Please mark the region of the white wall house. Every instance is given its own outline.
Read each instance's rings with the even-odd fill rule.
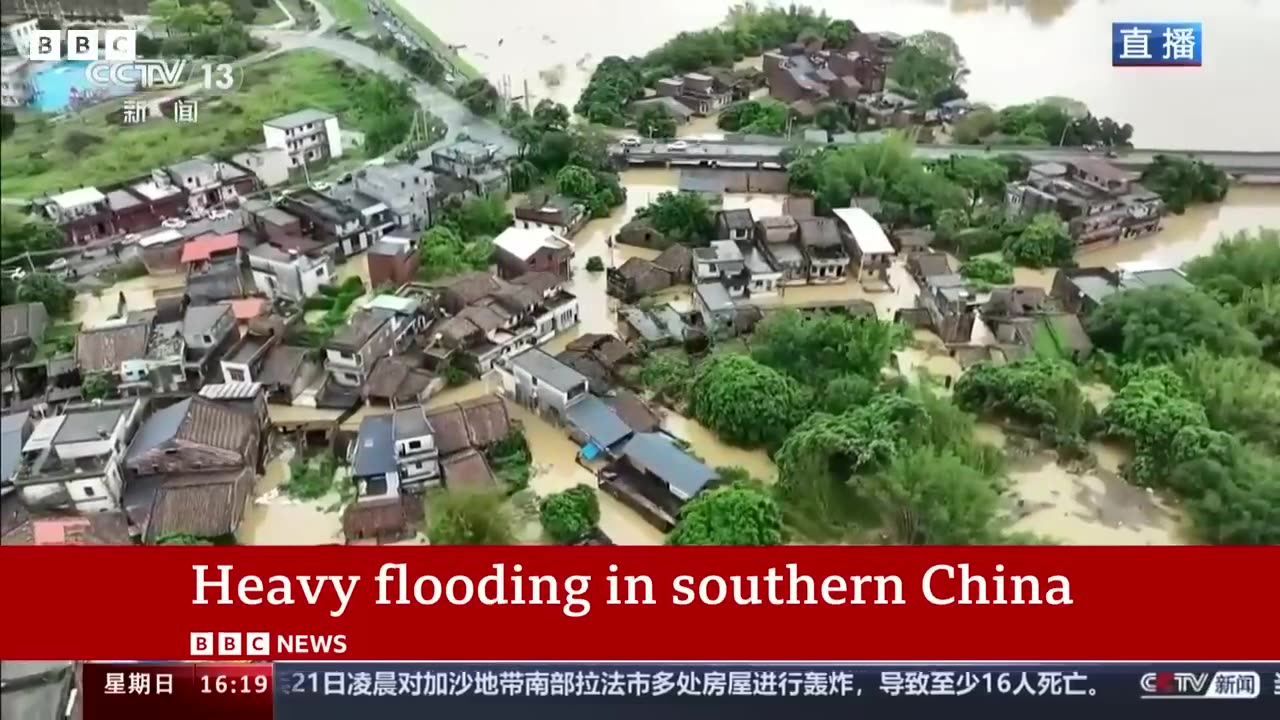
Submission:
[[[261,244],[248,251],[249,262],[255,285],[258,290],[270,298],[280,298],[298,302],[317,294],[321,285],[331,283],[335,275],[335,268],[333,258],[326,254],[314,256],[301,254],[294,250],[285,251],[268,244]]]
[[[22,449],[25,464],[14,482],[28,507],[44,509],[71,508],[83,513],[119,510],[123,494],[121,460],[133,430],[137,424],[143,400],[99,402],[68,406],[64,414],[44,419],[35,428]]]
[[[427,486],[437,486],[440,482],[439,452],[435,442],[434,429],[421,406],[399,408],[393,415],[395,454],[400,485],[404,487]]]
[[[588,381],[585,376],[538,348],[533,348],[507,358],[499,367],[503,391],[519,403],[539,411],[550,411],[558,414],[588,395]]]
[[[289,157],[289,165],[291,169],[326,161],[343,155],[342,135],[337,118],[331,113],[316,109],[306,109],[270,120],[263,124],[264,143],[268,146],[285,149]]]
[[[274,187],[288,182],[290,175],[291,163],[289,151],[286,147],[274,147],[263,144],[246,149],[232,156],[232,161],[241,166],[251,171],[265,187]]]

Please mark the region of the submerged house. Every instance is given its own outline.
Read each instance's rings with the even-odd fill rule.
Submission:
[[[598,484],[601,489],[641,514],[649,522],[664,531],[674,528],[681,506],[717,480],[717,474],[713,469],[685,452],[671,436],[658,432],[634,434],[620,447],[618,458],[598,473]]]

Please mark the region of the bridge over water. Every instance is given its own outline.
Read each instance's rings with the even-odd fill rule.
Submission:
[[[1115,166],[1130,170],[1142,170],[1159,154],[1187,156],[1213,164],[1239,181],[1266,183],[1280,183],[1280,152],[1202,151],[1188,150],[1138,149],[1119,151],[1112,157],[1074,147],[944,145],[923,144],[915,146],[916,156],[939,160],[953,155],[988,156],[1009,153],[1021,155],[1033,162],[1066,162],[1087,158],[1105,159]],[[610,147],[610,155],[621,165],[669,165],[677,167],[748,168],[781,168],[785,150],[795,144],[785,139],[741,139],[687,141],[685,149],[673,149],[670,142],[643,140],[638,146],[626,147],[619,144]]]

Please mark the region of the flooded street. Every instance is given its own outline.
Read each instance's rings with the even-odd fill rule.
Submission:
[[[239,543],[247,545],[319,545],[343,542],[340,512],[329,509],[340,501],[336,494],[314,501],[291,500],[278,489],[289,478],[289,462],[293,459],[295,451],[292,445],[284,445],[281,452],[266,464],[264,476],[259,477],[254,489],[251,504],[237,533]],[[339,477],[335,482],[346,482],[345,478]]]
[[[836,18],[849,18],[866,31],[891,31],[906,35],[926,30],[939,30],[954,37],[971,71],[965,86],[974,100],[1004,106],[1052,95],[1079,99],[1097,113],[1135,126],[1134,143],[1148,148],[1247,150],[1280,149],[1280,94],[1257,92],[1257,69],[1280,67],[1280,46],[1274,39],[1280,24],[1280,3],[1243,0],[1013,0],[809,0],[805,3]],[[679,33],[720,24],[736,0],[651,0],[641,6],[624,0],[554,0],[532,3],[521,0],[489,0],[483,22],[476,22],[475,3],[468,0],[401,0],[401,4],[490,77],[498,88],[520,95],[527,80],[533,102],[547,96],[572,108],[596,63],[604,57],[642,55]],[[1204,67],[1125,70],[1110,67],[1111,22],[1191,19],[1203,23],[1206,46]]]
[[[185,285],[185,278],[177,273],[170,275],[147,275],[119,282],[107,287],[96,293],[84,292],[77,294],[71,318],[73,322],[82,323],[85,328],[98,327],[118,312],[119,296],[123,293],[128,311],[155,309],[157,293],[175,292]]]

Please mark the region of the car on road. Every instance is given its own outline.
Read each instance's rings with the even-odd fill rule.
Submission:
[[[1117,158],[1119,157],[1118,153],[1114,150],[1110,149],[1106,151],[1106,158]]]
[[[689,148],[689,144],[685,141],[676,141],[668,144],[667,147],[668,151],[681,152],[685,151]]]
[[[60,271],[66,269],[69,265],[69,261],[64,257],[59,257],[49,264],[46,268],[47,271],[54,272]]]
[[[639,137],[634,136],[630,136],[622,139],[620,144],[624,147],[636,147],[640,145],[641,141]]]

